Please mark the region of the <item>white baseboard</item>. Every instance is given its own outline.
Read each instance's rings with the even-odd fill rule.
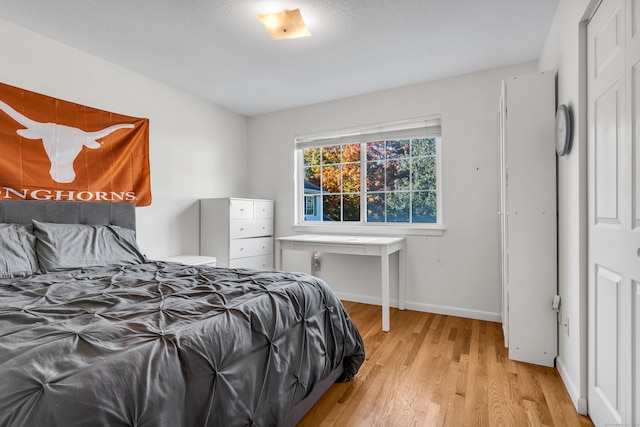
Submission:
[[[495,322],[501,323],[501,314],[497,313],[453,307],[409,302],[405,302],[405,308],[411,310],[439,314]],[[336,295],[342,300],[374,305],[381,305],[381,299],[373,297],[336,292]],[[390,300],[390,307],[398,308],[398,300]]]
[[[366,304],[375,305],[381,305],[381,299],[379,298],[365,296],[338,292],[335,292],[339,299],[341,300]],[[390,300],[390,307],[398,307],[398,301],[394,299]]]
[[[588,410],[587,399],[581,395],[580,390],[572,380],[567,371],[562,359],[559,355],[556,359],[556,367],[568,393],[575,407],[577,412],[582,415],[588,415]]]

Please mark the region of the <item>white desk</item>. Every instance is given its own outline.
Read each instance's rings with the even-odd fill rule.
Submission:
[[[276,238],[275,264],[277,269],[282,269],[282,250],[315,251],[330,253],[373,256],[379,256],[381,260],[382,304],[382,331],[389,331],[390,327],[389,292],[389,258],[394,252],[399,252],[399,297],[398,308],[404,311],[405,287],[405,239],[400,237],[356,236],[323,235],[299,235]]]

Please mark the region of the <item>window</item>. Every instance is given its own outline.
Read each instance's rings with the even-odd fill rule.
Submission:
[[[296,140],[297,178],[297,206],[301,207],[298,224],[380,224],[441,225],[440,202],[439,156],[441,139],[440,117],[384,124],[371,127],[345,130],[321,134],[298,136]]]

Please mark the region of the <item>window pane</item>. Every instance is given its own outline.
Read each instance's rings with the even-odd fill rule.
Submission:
[[[385,186],[385,171],[383,162],[367,162],[367,180],[366,191],[379,191],[384,190]]]
[[[410,155],[410,140],[396,140],[394,141],[387,141],[387,148],[386,155],[387,153],[387,158],[391,158],[406,157]]]
[[[409,222],[410,214],[410,193],[406,192],[402,192],[400,193],[387,193],[386,201],[387,203],[387,222]]]
[[[318,148],[309,148],[304,150],[303,159],[304,157],[304,166],[311,166],[320,165],[320,158],[321,148],[317,147]]]
[[[342,146],[342,162],[346,163],[353,162],[360,162],[360,144],[348,144]]]
[[[367,156],[367,161],[376,160],[383,160],[385,157],[385,141],[380,141],[378,142],[369,142],[366,144]]]
[[[367,197],[367,222],[385,222],[385,193],[377,193],[373,194],[369,193]]]
[[[416,139],[412,140],[412,156],[419,156],[430,155],[428,156],[436,155],[436,140],[435,136],[430,138]]]
[[[343,184],[342,191],[345,193],[360,193],[360,163],[352,164],[343,164],[343,169],[342,176]]]
[[[420,157],[412,160],[412,176],[413,184],[412,186],[413,190],[436,190],[436,178],[435,157]]]
[[[413,223],[437,223],[436,192],[413,192],[413,198],[412,208],[413,216]]]
[[[343,221],[360,221],[360,195],[345,195],[343,198]]]
[[[322,189],[327,192],[332,193],[339,193],[341,189],[341,169],[339,165],[335,166],[326,166],[322,168]]]
[[[305,194],[311,192],[319,192],[321,184],[320,167],[314,167],[306,167],[304,172],[305,176],[304,190]]]
[[[409,160],[395,160],[386,162],[386,187],[387,191],[404,190],[410,190],[410,173]]]
[[[341,199],[340,195],[325,195],[323,198],[323,221],[341,221]]]
[[[305,196],[304,201],[305,199],[305,210],[304,221],[320,221],[317,203],[318,204],[319,195],[313,195],[311,196]]]
[[[322,160],[323,164],[335,164],[340,162],[341,156],[341,152],[339,144],[338,146],[334,146],[324,147],[322,150]]]

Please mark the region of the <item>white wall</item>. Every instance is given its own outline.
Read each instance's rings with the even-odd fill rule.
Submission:
[[[137,208],[138,241],[143,250],[150,258],[181,253],[199,253],[199,217],[197,199],[205,197],[244,196],[247,190],[247,119],[243,117],[151,79],[7,22],[0,19],[0,82],[61,99],[126,115],[150,119],[149,143],[151,174],[152,202],[150,206]]]
[[[572,108],[574,121],[572,147],[569,154],[558,158],[558,231],[559,293],[561,297],[559,340],[559,356],[556,363],[561,376],[578,411],[584,414],[587,410],[586,398],[587,394],[587,171],[586,93],[585,42],[582,24],[598,1],[588,0],[561,0],[558,6],[539,61],[540,69],[553,68],[558,70],[557,85],[557,104],[567,104]],[[568,321],[569,328],[563,326]]]
[[[557,105],[566,104],[572,107],[574,122],[571,153],[558,159],[558,232],[559,292],[561,299],[559,342],[559,356],[556,363],[561,376],[578,411],[584,414],[587,410],[586,400],[587,392],[587,186],[586,170],[587,160],[585,68],[585,46],[581,24],[586,18],[587,11],[592,9],[595,1],[587,0],[563,0],[559,4],[539,61],[539,68],[554,68],[558,69],[557,88]],[[563,326],[568,321],[569,328]]]
[[[294,235],[293,142],[295,135],[438,114],[442,116],[443,219],[446,230],[442,236],[411,236],[407,238],[407,308],[499,321],[500,303],[498,204],[498,106],[502,78],[538,71],[535,63],[530,63],[482,72],[370,94],[249,118],[249,188],[252,196],[276,199],[276,236]],[[319,276],[326,279],[341,296],[359,301],[380,303],[380,285],[379,262],[374,258],[325,255]],[[390,296],[397,301],[397,291]]]

